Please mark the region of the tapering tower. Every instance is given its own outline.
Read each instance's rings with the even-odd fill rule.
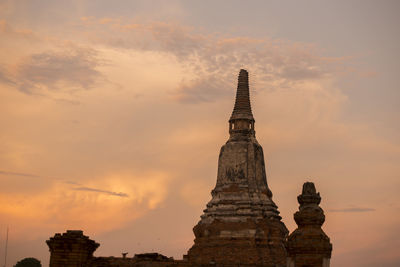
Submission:
[[[294,214],[294,218],[298,226],[299,227],[289,235],[286,246],[288,254],[287,267],[297,267],[301,266],[318,267],[329,267],[332,250],[332,245],[329,238],[321,228],[325,220],[324,212],[319,205],[321,201],[320,192],[317,193],[314,183],[310,182],[303,183],[302,193],[297,198],[300,205],[299,210]]]
[[[255,137],[254,120],[251,109],[249,93],[248,72],[242,69],[239,74],[236,98],[234,108],[229,121],[229,132],[230,136],[226,144],[222,146],[219,156],[217,182],[212,194],[212,198],[204,212],[198,224],[194,227],[195,241],[187,256],[192,265],[207,265],[227,266],[240,264],[242,266],[286,266],[286,253],[284,242],[288,232],[280,217],[277,207],[272,200],[272,193],[267,184],[263,151]]]

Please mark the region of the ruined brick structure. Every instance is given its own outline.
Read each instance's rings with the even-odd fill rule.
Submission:
[[[50,251],[50,266],[57,266],[70,267],[83,266],[92,259],[94,251],[99,247],[99,244],[94,241],[83,235],[83,231],[75,230],[76,231],[70,230],[63,234],[57,234],[53,237],[46,241]]]
[[[83,235],[83,231],[68,231],[63,235],[57,234],[47,241],[51,254],[49,267],[166,267],[170,266],[185,267],[213,266],[218,267],[256,266],[261,267],[328,267],[332,248],[328,238],[321,228],[325,218],[322,209],[318,206],[321,199],[312,183],[304,183],[303,192],[298,198],[300,205],[300,211],[295,213],[295,220],[299,227],[288,238],[288,230],[282,221],[277,207],[272,198],[272,193],[268,186],[263,151],[255,136],[255,122],[251,108],[249,92],[248,74],[247,70],[241,70],[239,74],[236,98],[234,108],[229,121],[229,139],[221,148],[219,156],[216,187],[211,192],[212,197],[198,223],[193,229],[195,237],[194,244],[182,260],[175,260],[156,253],[138,254],[131,258],[124,257],[94,257],[93,254],[99,244]]]
[[[195,239],[193,247],[188,251],[188,260],[193,263],[202,264],[214,263],[219,264],[246,264],[273,267],[286,265],[286,254],[284,243],[288,231],[282,221],[276,206],[272,199],[272,193],[267,184],[263,151],[255,137],[254,120],[251,108],[249,94],[248,74],[246,70],[241,70],[239,75],[236,99],[234,107],[229,123],[229,138],[225,145],[221,148],[218,165],[217,183],[212,193],[212,197],[199,222],[194,228]]]
[[[299,228],[289,235],[287,243],[288,261],[288,267],[305,267],[309,266],[318,267],[329,267],[330,258],[331,258],[332,245],[328,236],[324,232],[321,227],[325,220],[324,212],[319,205],[321,198],[319,193],[317,193],[314,184],[310,182],[306,182],[303,186],[302,194],[298,196],[298,201],[300,205],[299,211],[294,214],[294,218]]]

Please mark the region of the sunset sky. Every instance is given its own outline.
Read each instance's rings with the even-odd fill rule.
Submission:
[[[250,90],[257,139],[264,149],[268,182],[284,221],[290,232],[296,228],[292,214],[298,210],[297,198],[305,181],[313,181],[321,195],[326,218],[323,228],[333,243],[331,266],[400,267],[400,30],[400,1],[348,1],[177,1],[108,1],[0,0],[0,265],[4,262],[6,227],[10,228],[7,267],[26,257],[36,257],[47,267],[50,255],[45,241],[56,233],[77,228],[101,244],[95,255],[106,256],[147,252],[157,252],[180,259],[193,244],[192,228],[198,221],[215,185],[219,150],[228,138],[228,121],[233,108],[238,71],[242,68],[249,70]]]

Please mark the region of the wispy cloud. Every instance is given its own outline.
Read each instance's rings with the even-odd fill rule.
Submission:
[[[76,101],[67,99],[53,94],[60,91],[71,92],[75,90],[90,89],[104,76],[97,68],[104,63],[100,58],[97,50],[82,43],[73,41],[60,39],[53,35],[48,36],[38,31],[23,28],[15,27],[5,20],[0,20],[0,38],[6,40],[1,48],[5,51],[0,63],[0,83],[17,88],[21,92],[32,95],[46,96],[56,100],[76,104]],[[8,55],[17,54],[12,65]],[[18,48],[24,48],[29,47],[22,52],[18,51]]]
[[[38,40],[38,38],[31,30],[27,29],[16,28],[11,26],[6,20],[2,19],[0,19],[0,35],[5,35],[18,38],[24,38],[24,39],[32,41],[33,40]]]
[[[331,209],[327,211],[330,212],[351,212],[355,213],[360,212],[371,212],[377,210],[373,208],[361,208],[357,207],[355,208],[351,208],[335,209]]]
[[[73,181],[65,181],[66,184],[76,185],[80,186],[81,184],[77,182]]]
[[[95,83],[102,75],[96,68],[100,63],[98,59],[96,50],[89,48],[72,46],[67,49],[59,51],[48,51],[32,55],[22,63],[19,67],[15,78],[18,83],[18,89],[23,92],[28,94],[40,92],[41,89],[52,90],[60,90],[64,88],[85,89],[91,89]]]
[[[10,77],[10,73],[8,73],[8,71],[2,66],[0,66],[0,82],[6,84],[15,86],[15,82],[8,77]]]
[[[187,81],[182,81],[176,90],[173,94],[175,98],[182,102],[187,103],[212,102],[219,98],[222,98],[226,96],[231,96],[231,85],[225,81],[218,78],[217,75],[210,75],[206,77],[201,77],[193,80]]]
[[[85,191],[92,192],[101,193],[114,196],[123,197],[129,197],[129,195],[125,193],[121,192],[116,192],[100,189],[93,188],[87,187],[77,187],[72,189],[72,190],[81,191]]]
[[[129,195],[125,193],[121,192],[115,192],[107,190],[95,188],[87,187],[78,182],[77,182],[69,180],[65,181],[62,181],[62,183],[70,185],[79,186],[77,187],[72,188],[72,190],[79,191],[83,191],[101,193],[114,196],[123,197],[129,197]],[[9,175],[16,176],[25,177],[36,178],[49,179],[51,178],[39,175],[17,172],[4,171],[0,170],[0,175]],[[58,180],[60,179],[55,179]]]
[[[78,191],[96,192],[114,196],[123,197],[129,197],[129,195],[125,193],[121,192],[117,192],[101,189],[88,187],[84,186],[80,183],[73,181],[67,180],[69,181],[67,181],[62,182],[66,184],[78,186],[71,189],[73,190]],[[40,178],[49,179],[49,177],[38,175],[26,173],[16,172],[4,171],[0,170],[0,175],[8,175],[24,177],[36,178]]]
[[[120,19],[106,18],[84,18],[81,22],[82,29],[87,31],[83,38],[88,38],[97,46],[104,46],[123,51],[129,50],[167,54],[174,57],[185,71],[182,75],[182,81],[170,93],[173,99],[186,103],[193,103],[212,102],[230,95],[234,89],[232,85],[237,72],[240,68],[247,68],[256,79],[251,79],[251,83],[256,83],[255,90],[273,90],[293,88],[299,83],[318,80],[328,78],[343,70],[342,58],[331,58],[320,56],[318,49],[311,45],[275,39],[263,38],[254,38],[242,36],[229,36],[225,34],[205,32],[199,29],[185,26],[181,24],[156,21],[146,23],[140,22],[128,22]],[[48,96],[60,91],[87,89],[93,88],[105,76],[99,71],[99,67],[103,64],[99,50],[82,45],[87,41],[74,40],[75,43],[58,41],[57,45],[52,47],[63,47],[38,52],[26,57],[13,71],[12,75],[5,69],[0,71],[0,82],[7,83],[16,87],[22,92],[27,94],[44,95]],[[3,22],[3,32],[10,34],[11,27]],[[77,32],[76,36],[81,36],[83,32]]]
[[[339,71],[338,65],[344,60],[340,58],[330,58],[319,56],[319,50],[311,45],[288,41],[245,37],[235,37],[214,33],[203,33],[199,30],[176,23],[155,22],[147,23],[127,23],[114,19],[103,19],[87,18],[81,22],[91,32],[93,41],[118,49],[127,49],[165,53],[175,56],[185,70],[185,74],[188,81],[184,80],[172,94],[180,101],[194,103],[214,101],[225,96],[232,90],[232,78],[240,68],[248,68],[257,78],[257,89],[265,88],[274,89],[293,87],[295,83],[306,81],[324,79],[330,77]]]
[[[42,178],[43,176],[33,174],[25,173],[16,172],[4,171],[0,170],[0,175],[7,175],[20,176],[27,177],[38,178]]]
[[[62,49],[57,48],[32,54],[30,56],[22,58],[20,63],[15,67],[11,67],[6,64],[0,68],[0,82],[15,87],[20,91],[26,94],[39,95],[44,95],[60,101],[65,101],[76,104],[76,101],[64,99],[57,96],[51,97],[49,93],[58,91],[71,92],[76,90],[93,88],[96,83],[104,77],[102,73],[97,69],[102,63],[95,49],[86,47],[69,44],[70,45],[64,45]]]

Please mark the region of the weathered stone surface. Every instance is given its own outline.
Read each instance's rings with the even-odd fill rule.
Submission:
[[[267,184],[263,151],[255,137],[254,120],[251,109],[249,94],[248,77],[247,71],[241,70],[239,75],[236,99],[234,109],[229,122],[229,128],[230,138],[220,151],[216,186],[212,192],[212,198],[204,212],[199,223],[194,227],[195,243],[188,253],[187,257],[190,263],[197,264],[237,265],[268,266],[284,266],[286,262],[286,252],[284,246],[284,241],[288,232],[285,226],[281,221],[277,207],[272,200],[272,193]]]
[[[325,216],[323,210],[319,206],[321,199],[320,194],[316,192],[314,184],[310,182],[306,182],[303,186],[302,194],[298,196],[298,201],[300,205],[299,210],[294,214],[294,218],[298,226],[298,228],[290,234],[286,245],[288,254],[287,266],[290,267],[304,266],[315,267],[329,267],[329,260],[331,257],[332,245],[329,238],[321,228],[325,220]]]
[[[78,230],[69,230],[62,235],[58,233],[53,237],[46,241],[47,245],[48,244],[51,255],[50,258],[50,267],[76,267],[85,266],[93,257],[94,251],[98,248],[99,244],[85,236],[82,231]]]
[[[69,230],[63,234],[58,234],[46,241],[50,249],[50,267],[189,267],[189,265],[184,261],[175,260],[158,253],[135,254],[135,256],[131,258],[126,257],[126,253],[124,253],[123,257],[93,257],[93,252],[98,248],[99,244],[85,236],[81,230]]]

